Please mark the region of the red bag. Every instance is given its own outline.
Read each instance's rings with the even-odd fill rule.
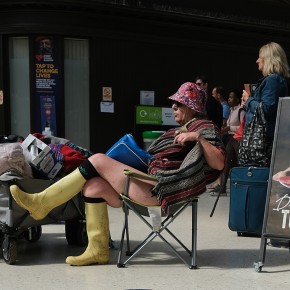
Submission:
[[[245,124],[245,115],[244,117],[240,124],[239,128],[234,135],[233,138],[237,140],[237,141],[241,141],[242,139],[244,126]]]

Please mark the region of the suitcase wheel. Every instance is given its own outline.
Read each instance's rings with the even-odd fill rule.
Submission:
[[[75,219],[65,220],[65,229],[66,239],[69,245],[78,246],[86,246],[88,243],[88,239],[86,229],[86,224],[83,220]]]
[[[237,232],[237,236],[242,237],[254,237],[259,238],[261,237],[261,233],[257,233],[241,232]]]
[[[3,253],[3,258],[6,263],[10,265],[15,264],[15,263],[17,259],[17,245],[16,238],[10,238],[7,236],[6,236],[3,241],[2,245]]]
[[[27,229],[23,234],[25,239],[30,242],[32,243],[38,241],[40,238],[42,234],[42,227],[40,226],[35,226]]]

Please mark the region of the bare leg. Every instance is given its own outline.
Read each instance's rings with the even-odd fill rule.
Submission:
[[[81,190],[88,180],[93,179],[94,188],[91,190],[91,196],[94,192],[95,197],[101,197],[114,207],[121,206],[117,196],[123,192],[126,178],[122,170],[126,169],[137,170],[112,159],[104,154],[95,154],[87,160],[78,168],[71,173],[41,192],[36,194],[29,194],[23,191],[15,185],[10,186],[11,193],[16,202],[22,207],[29,211],[32,217],[37,220],[41,220],[55,207],[67,201],[75,195]],[[151,190],[153,186],[151,181],[151,184],[135,180],[131,183],[129,196],[133,199],[141,203],[148,205],[158,205],[156,197],[152,197]],[[94,179],[95,176],[101,176],[98,178]],[[87,186],[89,189],[90,183]]]
[[[84,196],[86,197],[85,202],[86,210],[87,230],[89,243],[84,253],[79,256],[71,256],[67,257],[66,262],[71,265],[75,265],[79,266],[83,265],[100,264],[104,264],[108,263],[109,259],[108,236],[109,238],[108,219],[106,208],[106,203],[113,207],[121,207],[122,203],[118,195],[123,192],[126,177],[123,172],[125,168],[135,170],[102,154],[98,154],[89,159],[90,161],[99,172],[100,176],[91,179],[87,181],[83,189]],[[157,204],[157,198],[153,197],[150,191],[153,186],[154,185],[133,179],[130,188],[130,197],[144,204]]]
[[[96,154],[89,158],[89,159],[100,175],[100,177],[93,178],[88,181],[87,182],[84,188],[84,194],[86,197],[97,198],[103,198],[110,206],[115,207],[121,207],[121,202],[119,199],[119,194],[123,193],[124,189],[125,181],[126,177],[123,172],[124,169],[129,169],[138,172],[138,170],[117,161],[111,158],[104,154]],[[152,182],[143,182],[139,180],[134,180],[134,178],[131,182],[129,192],[129,197],[138,202],[148,205],[157,205],[158,203],[156,196],[152,196],[151,190],[153,186]]]

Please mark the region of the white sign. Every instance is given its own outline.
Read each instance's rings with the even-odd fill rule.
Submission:
[[[100,105],[100,110],[101,112],[110,113],[114,113],[114,102],[101,102]]]
[[[153,91],[140,91],[140,104],[143,105],[152,105],[153,107],[154,103],[154,96],[155,92]]]
[[[175,121],[175,120],[172,108],[164,108],[163,106],[162,111],[162,124],[165,125],[171,125],[175,126],[179,124]]]

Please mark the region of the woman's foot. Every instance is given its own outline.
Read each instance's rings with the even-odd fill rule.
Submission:
[[[226,189],[227,188],[222,188],[220,185],[215,189],[210,192],[211,197],[212,196],[219,196],[217,195],[222,196],[227,196]]]
[[[211,191],[214,190],[215,190],[221,186],[217,183],[213,183],[211,184],[206,188]]]
[[[29,211],[30,215],[36,220],[40,220],[44,218],[47,214],[47,212],[44,206],[43,208],[41,201],[40,203],[38,202],[39,198],[37,198],[38,194],[30,194],[23,191],[17,186],[16,185],[12,185],[11,187],[10,185],[10,191],[13,197],[17,204],[28,211]]]
[[[84,253],[82,255],[78,256],[71,256],[67,257],[66,262],[66,263],[71,265],[74,266],[85,266],[97,264],[99,265],[108,264],[109,260],[109,249],[104,250],[103,254],[99,254],[96,250],[89,247],[88,247]]]
[[[209,195],[214,196],[219,196],[217,195],[222,196],[227,196],[227,194],[228,193],[224,192],[219,193],[219,191],[213,191],[209,193],[211,194]]]

